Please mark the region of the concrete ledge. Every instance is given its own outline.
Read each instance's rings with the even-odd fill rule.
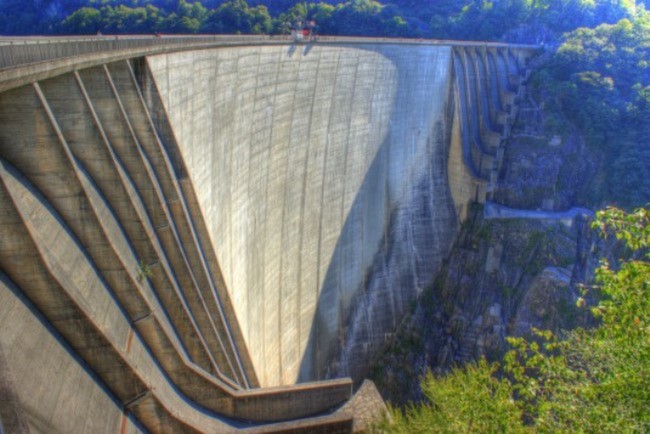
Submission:
[[[268,417],[270,413],[276,412],[285,415],[284,419],[298,418],[303,414],[316,414],[328,408],[332,409],[337,405],[344,403],[352,397],[352,381],[348,378],[310,383],[304,383],[293,386],[274,387],[238,392],[234,402],[234,414],[241,415],[247,415],[252,420],[263,420]]]

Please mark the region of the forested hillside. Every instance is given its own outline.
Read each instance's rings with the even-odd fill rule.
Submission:
[[[0,2],[0,34],[91,34],[101,31],[105,33],[150,33],[154,32],[177,33],[287,33],[290,25],[299,19],[316,20],[320,34],[416,37],[492,40],[502,38],[521,41],[538,42],[555,40],[562,32],[584,26],[593,26],[603,23],[614,23],[621,19],[634,16],[638,8],[633,0],[504,0],[496,1],[474,0],[394,0],[390,1],[358,0],[344,1],[336,0],[314,1],[279,0],[87,0],[5,0]]]
[[[635,20],[624,19],[613,25],[602,24],[594,28],[582,28],[566,34],[562,43],[546,65],[534,77],[533,86],[538,92],[537,99],[545,102],[547,111],[552,114],[553,120],[548,122],[548,129],[555,128],[560,135],[572,126],[577,128],[592,153],[599,155],[601,170],[587,188],[582,192],[587,205],[599,205],[615,203],[627,207],[641,206],[650,201],[650,84],[650,15],[646,13]]]

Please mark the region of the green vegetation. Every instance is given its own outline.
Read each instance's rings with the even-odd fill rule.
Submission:
[[[650,430],[650,208],[640,208],[631,214],[612,208],[598,213],[593,225],[605,236],[615,236],[627,246],[629,256],[614,267],[604,260],[597,271],[597,285],[593,289],[601,300],[590,310],[599,320],[599,326],[589,330],[577,329],[558,338],[549,331],[535,331],[530,338],[509,338],[511,349],[499,363],[488,363],[483,360],[454,370],[449,374],[437,378],[429,373],[422,381],[422,388],[427,400],[426,404],[409,406],[405,411],[393,410],[393,424],[386,428],[388,432],[411,433],[503,432],[508,433],[537,432],[642,433]],[[593,295],[586,292],[577,302],[584,309]]]
[[[387,432],[405,434],[445,432],[450,433],[474,432],[479,433],[495,433],[520,432],[523,428],[522,411],[512,398],[513,390],[508,380],[498,378],[496,374],[497,365],[482,360],[475,364],[468,365],[464,368],[444,377],[436,378],[430,373],[423,379],[421,386],[429,402],[425,404],[411,407],[404,413],[396,410],[392,411],[392,423],[384,427]]]
[[[144,261],[140,261],[138,265],[138,269],[137,270],[138,274],[137,279],[139,283],[143,283],[152,278],[153,276],[153,271],[150,265],[145,263]]]
[[[504,38],[512,41],[536,43],[554,41],[562,33],[581,27],[590,27],[603,23],[614,23],[621,19],[633,17],[636,13],[636,3],[631,0],[609,1],[577,0],[505,0],[497,1],[475,0],[467,2],[459,9],[456,2],[444,1],[438,3],[438,9],[432,19],[432,31],[434,35],[459,39],[491,40]],[[450,6],[442,7],[445,3]]]
[[[609,166],[600,183],[595,183],[587,193],[593,203],[612,202],[625,207],[637,206],[650,200],[650,125],[647,121],[650,117],[650,14],[645,12],[633,21],[624,19],[613,25],[602,24],[593,29],[582,28],[567,34],[548,65],[537,74],[534,84],[542,94],[540,98],[548,102],[547,109],[556,114],[553,118],[569,120],[581,131],[586,143],[594,152],[598,152]]]
[[[299,19],[315,20],[318,24],[318,30],[321,34],[447,38],[483,40],[504,39],[532,42],[553,41],[558,39],[563,32],[586,26],[592,27],[601,23],[614,23],[624,18],[632,18],[638,10],[635,0],[443,0],[422,2],[418,0],[325,0],[321,1],[301,0],[128,0],[6,0],[0,3],[0,29],[6,34],[66,33],[85,34],[101,31],[105,33],[195,33],[199,32],[220,33],[286,33],[289,26]]]

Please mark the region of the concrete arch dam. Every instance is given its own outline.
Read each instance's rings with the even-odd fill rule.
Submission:
[[[299,46],[284,40],[240,39],[81,41],[56,41],[57,50],[0,44],[0,126],[0,267],[0,381],[10,398],[0,417],[4,424],[38,432],[52,426],[98,432],[150,430],[204,432],[314,430],[345,432],[354,429],[359,401],[375,399],[372,391],[353,395],[349,377],[360,379],[417,294],[432,282],[471,200],[485,200],[497,173],[532,48],[494,44],[381,41],[370,39],[331,39]],[[101,419],[82,409],[104,409]]]

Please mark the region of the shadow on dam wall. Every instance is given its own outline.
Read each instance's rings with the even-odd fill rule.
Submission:
[[[431,101],[431,108],[440,112],[426,130],[414,130],[401,140],[391,140],[390,133],[381,145],[365,175],[337,241],[323,282],[309,339],[301,364],[299,381],[351,376],[356,382],[365,377],[374,357],[389,340],[404,314],[423,289],[432,284],[435,274],[452,245],[458,224],[458,220],[448,180],[448,163],[454,98],[451,86],[447,95],[438,95],[445,102],[442,106]],[[397,95],[409,95],[408,81],[398,67]],[[363,245],[360,251],[349,246],[355,241]],[[406,163],[391,166],[392,158]],[[425,137],[416,146],[415,136]]]
[[[339,238],[325,278],[308,344],[301,365],[301,381],[349,376],[358,381],[366,376],[373,358],[389,340],[404,314],[423,289],[432,284],[435,274],[452,244],[458,222],[446,177],[447,155],[445,143],[429,141],[426,157],[431,164],[416,183],[411,186],[397,206],[380,213],[366,207],[363,226],[349,217]],[[366,235],[365,226],[374,220],[380,231],[369,236],[382,235],[376,242],[374,258],[370,266],[362,270],[363,277],[353,291],[338,285],[350,264],[360,261],[354,258],[345,242],[356,233]],[[385,194],[385,185],[381,179],[386,170],[389,143],[384,143],[370,168],[353,205],[351,215],[368,200]],[[339,321],[337,330],[331,330],[331,315],[338,315]],[[437,136],[442,140],[442,125],[438,122],[436,129]],[[333,333],[338,337],[334,341],[330,338]]]

